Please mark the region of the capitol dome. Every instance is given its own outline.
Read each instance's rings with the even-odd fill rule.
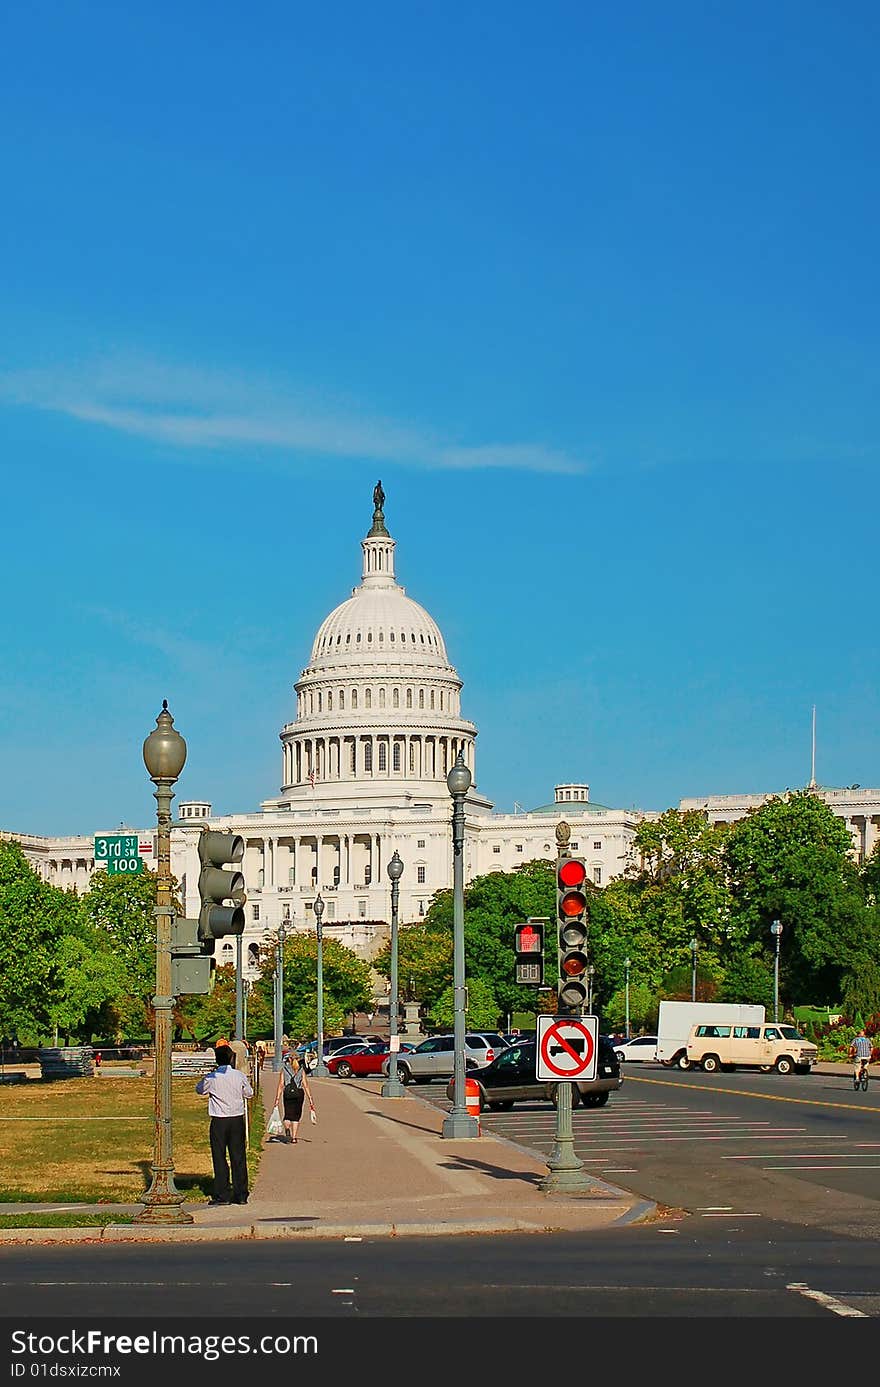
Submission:
[[[385,527],[384,496],[380,482],[374,490],[373,526],[362,542],[362,576],[360,585],[324,619],[314,639],[309,662],[296,684],[297,718],[282,729],[283,759],[282,796],[295,798],[311,795],[320,780],[322,796],[350,795],[355,781],[359,795],[377,788],[387,795],[389,779],[398,781],[411,794],[446,791],[445,778],[460,751],[473,776],[475,725],[460,718],[461,679],[449,661],[441,631],[427,611],[405,593],[395,576],[395,542]]]

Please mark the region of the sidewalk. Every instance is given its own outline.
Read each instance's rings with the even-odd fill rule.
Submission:
[[[0,1229],[0,1242],[136,1241],[395,1236],[439,1236],[532,1231],[588,1231],[649,1216],[655,1205],[592,1177],[589,1191],[579,1195],[545,1195],[537,1184],[548,1171],[545,1163],[521,1147],[495,1136],[446,1141],[440,1134],[444,1114],[431,1103],[409,1094],[399,1099],[382,1099],[381,1080],[310,1079],[319,1121],[311,1125],[306,1114],[295,1146],[267,1140],[256,1182],[246,1206],[187,1205],[195,1224],[167,1229],[141,1225],[109,1225],[105,1228]],[[262,1100],[268,1114],[274,1097],[276,1077],[268,1067],[263,1072]],[[2,1211],[17,1212],[12,1204]]]

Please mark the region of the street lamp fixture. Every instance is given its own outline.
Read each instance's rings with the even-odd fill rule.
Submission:
[[[698,942],[696,937],[692,937],[689,945],[692,957],[691,984],[691,998],[692,1002],[696,1001],[697,965],[697,956]]]
[[[783,931],[782,923],[777,919],[771,923],[770,929],[775,941],[774,978],[774,1023],[778,1023],[779,1017],[779,964],[781,936]]]
[[[283,1033],[283,1015],[284,993],[283,973],[284,959],[283,953],[286,934],[285,923],[282,919],[276,934],[275,955],[274,1021],[274,1043],[273,1070],[280,1071],[282,1067]]]
[[[317,946],[317,1062],[312,1073],[317,1077],[329,1077],[329,1071],[324,1061],[323,1044],[323,950],[322,919],[325,907],[322,897],[318,893],[313,906],[316,922]]]
[[[467,1112],[465,1096],[465,990],[463,849],[464,841],[465,798],[473,780],[460,749],[457,758],[447,776],[447,786],[453,801],[452,824],[453,866],[453,948],[454,1046],[453,1107],[442,1123],[442,1137],[453,1139],[479,1137],[479,1122]]]
[[[156,994],[153,999],[155,1022],[155,1094],[154,1155],[151,1184],[143,1199],[143,1210],[135,1216],[134,1222],[167,1225],[191,1224],[194,1219],[181,1208],[184,1196],[175,1186],[173,1156],[171,1073],[172,1013],[172,942],[173,912],[170,858],[173,787],[186,762],[186,743],[174,727],[167,700],[163,700],[162,710],[156,720],[157,726],[144,741],[143,754],[146,769],[156,787],[157,815],[156,964]]]
[[[630,975],[631,961],[629,957],[624,958],[625,980],[625,1036],[628,1041],[630,1038]]]
[[[396,1098],[405,1096],[404,1088],[399,1079],[397,1061],[399,1047],[398,1024],[398,922],[399,882],[404,869],[404,865],[396,849],[386,869],[391,882],[391,966],[389,1008],[389,1047],[388,1076],[381,1089],[381,1097]]]

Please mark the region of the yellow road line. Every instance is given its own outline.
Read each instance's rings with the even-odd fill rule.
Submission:
[[[880,1114],[880,1109],[853,1103],[831,1102],[824,1100],[786,1097],[779,1095],[721,1088],[713,1084],[678,1083],[672,1080],[650,1079],[646,1077],[627,1076],[627,1083],[642,1083],[680,1088],[684,1088],[690,1091],[695,1089],[719,1093],[727,1093],[736,1096],[746,1096],[773,1101],[812,1106],[826,1106],[838,1109],[854,1110],[875,1115]]]

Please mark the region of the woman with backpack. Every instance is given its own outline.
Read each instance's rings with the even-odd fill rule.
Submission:
[[[311,1120],[315,1120],[315,1107],[305,1069],[301,1066],[296,1052],[285,1046],[283,1053],[276,1096],[275,1105],[278,1109],[283,1111],[283,1118],[286,1143],[296,1143],[299,1123],[301,1119],[305,1100],[309,1102]]]

